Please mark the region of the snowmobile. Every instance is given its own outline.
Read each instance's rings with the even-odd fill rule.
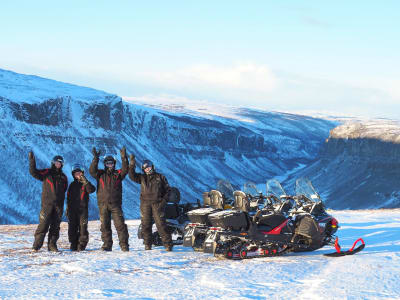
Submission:
[[[293,251],[310,251],[315,250],[333,242],[334,236],[338,226],[337,220],[326,213],[321,201],[314,202],[303,194],[293,197],[286,194],[278,181],[267,182],[268,199],[272,199],[264,209],[260,210],[252,217],[247,210],[249,202],[244,193],[235,192],[235,203],[233,211],[221,211],[208,216],[211,224],[204,243],[204,252],[212,253],[216,256],[223,256],[230,259],[240,259],[254,257],[274,256]],[[272,185],[275,190],[271,190]]]
[[[173,245],[181,245],[183,242],[184,227],[189,223],[188,212],[192,210],[196,209],[200,207],[200,203],[180,203],[180,193],[178,189],[174,187],[172,187],[168,195],[168,198],[165,209],[167,228],[172,237]],[[153,230],[152,237],[152,241],[153,245],[158,246],[162,246],[163,244],[160,236],[156,228]],[[142,231],[142,227],[143,226],[139,225],[138,232],[138,238],[143,239]],[[154,220],[153,222],[153,228],[155,227]]]
[[[188,247],[192,247],[196,251],[203,251],[204,247],[204,241],[208,230],[211,225],[208,218],[209,215],[216,212],[231,208],[233,197],[233,187],[228,181],[222,180],[217,181],[217,188],[208,192],[203,192],[203,207],[188,212],[188,217],[190,221],[186,226],[184,230],[183,242],[183,246]]]

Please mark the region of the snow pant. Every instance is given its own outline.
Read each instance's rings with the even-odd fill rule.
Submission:
[[[89,238],[89,234],[87,229],[88,225],[88,208],[84,208],[79,211],[69,211],[68,220],[68,232],[69,242],[76,247],[79,243],[81,249],[85,249],[87,245]]]
[[[38,250],[42,247],[45,237],[45,236],[48,231],[48,245],[55,245],[59,237],[60,225],[63,213],[63,207],[51,206],[53,207],[42,207],[39,217],[39,224],[34,234],[35,239],[33,244],[33,248]]]
[[[110,205],[104,204],[99,205],[99,209],[101,225],[101,235],[103,243],[103,248],[107,248],[111,249],[113,244],[112,235],[111,223],[111,219],[113,220],[115,228],[116,228],[119,240],[119,244],[121,248],[129,246],[128,242],[129,236],[127,228],[123,214],[121,206]]]
[[[165,202],[158,202],[154,203],[143,201],[141,201],[140,207],[141,217],[142,233],[145,245],[152,245],[152,220],[154,219],[156,226],[164,246],[172,245],[172,239],[167,227],[165,215]]]

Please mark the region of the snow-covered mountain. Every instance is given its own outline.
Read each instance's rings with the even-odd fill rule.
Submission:
[[[229,114],[224,116],[209,112],[195,113],[172,106],[160,108],[136,104],[124,101],[118,96],[95,90],[33,76],[24,75],[0,69],[0,151],[1,155],[0,166],[0,223],[36,223],[40,206],[41,184],[29,175],[27,154],[30,149],[36,153],[38,168],[50,167],[51,158],[57,154],[63,155],[66,162],[64,170],[71,180],[70,168],[75,163],[80,163],[88,168],[92,158],[91,150],[94,145],[104,153],[110,153],[119,156],[119,149],[125,145],[129,153],[135,154],[139,164],[145,157],[154,160],[157,170],[165,174],[171,185],[176,186],[181,190],[184,201],[194,201],[201,196],[202,192],[214,188],[219,178],[228,179],[239,189],[247,180],[260,184],[273,177],[285,178],[285,175],[309,164],[318,158],[318,154],[331,129],[338,124],[334,121],[292,114],[268,112],[242,108],[231,108]],[[138,218],[138,186],[127,178],[124,182],[124,194],[123,205],[126,218]],[[90,196],[90,218],[97,218],[96,196]]]
[[[400,182],[399,178],[400,162],[400,122],[391,120],[374,120],[376,121],[349,122],[332,129],[328,138],[322,148],[318,159],[310,165],[290,177],[285,184],[292,185],[296,177],[301,176],[309,177],[323,194],[323,198],[327,200],[328,206],[340,209],[391,208],[400,207]]]

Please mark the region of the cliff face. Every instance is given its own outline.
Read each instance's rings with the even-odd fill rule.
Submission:
[[[84,164],[87,172],[92,159],[91,149],[94,145],[104,154],[113,154],[119,159],[116,167],[120,166],[119,149],[124,145],[129,153],[135,154],[138,165],[146,158],[153,160],[157,170],[166,175],[171,185],[176,186],[181,190],[183,201],[195,201],[204,191],[215,187],[218,178],[228,179],[239,188],[247,181],[265,183],[267,179],[282,175],[315,159],[330,129],[336,125],[332,122],[309,117],[278,113],[271,113],[245,109],[236,109],[229,118],[206,114],[195,114],[188,112],[168,111],[124,102],[120,97],[99,91],[36,77],[0,70],[0,151],[2,158],[0,162],[0,223],[36,223],[40,206],[41,183],[29,175],[27,154],[31,149],[36,153],[38,169],[49,167],[53,155],[61,154],[65,160],[64,171],[71,181],[71,166],[76,163]],[[139,218],[139,187],[126,177],[123,184],[124,192],[123,206],[126,218]],[[92,194],[89,207],[91,220],[98,217],[96,196]]]
[[[330,207],[337,209],[349,208],[353,209],[370,208],[387,208],[400,207],[400,124],[393,121],[374,121],[376,122],[350,123],[344,124],[331,130],[330,135],[321,149],[320,158],[311,165],[300,171],[296,176],[308,176],[322,193]],[[293,178],[286,183],[293,184]]]

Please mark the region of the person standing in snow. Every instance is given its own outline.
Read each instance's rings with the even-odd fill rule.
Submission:
[[[170,188],[167,180],[164,175],[156,172],[153,163],[149,160],[145,160],[142,165],[142,169],[143,173],[136,173],[135,170],[136,165],[135,158],[132,154],[130,157],[129,176],[131,180],[141,185],[140,196],[140,203],[141,221],[143,237],[145,246],[145,250],[151,250],[152,244],[152,220],[154,219],[156,226],[166,250],[171,252],[173,247],[171,235],[168,230],[167,227],[165,215],[165,208]]]
[[[68,234],[70,245],[70,250],[75,251],[82,251],[86,248],[89,238],[89,234],[87,229],[88,225],[88,210],[89,194],[94,192],[96,189],[87,179],[84,175],[84,171],[79,164],[75,164],[72,169],[72,176],[74,180],[69,186],[67,194],[67,206],[68,228]]]
[[[59,237],[60,225],[63,213],[64,202],[68,184],[68,180],[62,169],[64,162],[62,156],[58,155],[53,157],[50,168],[37,170],[36,165],[36,160],[33,152],[31,151],[28,156],[29,157],[30,173],[33,177],[43,182],[42,186],[41,209],[39,217],[39,223],[35,232],[34,237],[33,250],[38,251],[42,246],[47,232],[48,230],[48,250],[56,252],[58,251],[57,244],[56,244]]]
[[[129,236],[122,209],[122,182],[128,173],[129,166],[125,146],[120,151],[122,163],[122,168],[118,170],[115,169],[116,159],[110,155],[105,157],[103,161],[104,165],[104,169],[98,169],[98,165],[100,153],[95,147],[91,150],[94,156],[89,171],[91,176],[97,180],[97,198],[101,224],[101,234],[103,243],[102,250],[105,251],[112,251],[113,239],[112,241],[111,217],[118,234],[120,248],[123,251],[129,251],[129,246],[128,242]]]

